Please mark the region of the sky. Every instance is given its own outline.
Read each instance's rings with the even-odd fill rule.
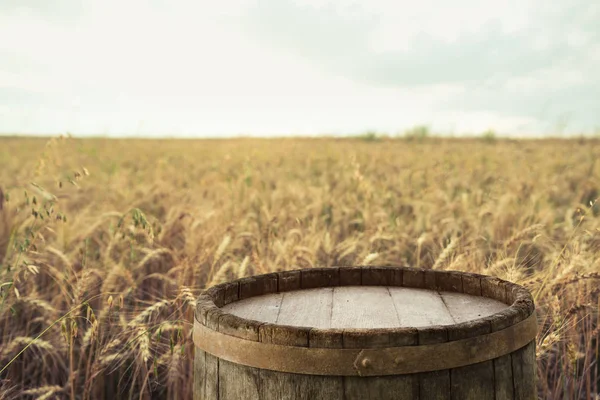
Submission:
[[[458,135],[479,135],[490,128],[501,135],[518,136],[563,135],[600,132],[600,2],[591,0],[563,0],[556,2],[538,0],[370,1],[298,0],[52,0],[0,0],[0,134],[55,134],[69,132],[75,135],[136,136],[340,135],[374,131],[396,135],[416,125],[427,125],[434,133]]]

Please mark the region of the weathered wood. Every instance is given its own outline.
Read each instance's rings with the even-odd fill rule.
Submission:
[[[515,351],[523,347],[535,337],[535,314],[509,329],[483,335],[479,324],[490,322],[481,320],[470,323],[473,327],[474,337],[435,344],[418,346],[414,344],[414,328],[386,329],[344,329],[342,339],[345,349],[307,347],[305,331],[310,329],[267,324],[260,326],[261,342],[255,342],[219,332],[195,322],[194,327],[194,342],[196,346],[213,355],[239,364],[277,371],[312,375],[361,376],[373,376],[398,375],[449,369],[491,360]],[[296,345],[282,345],[277,343],[284,339],[297,339]],[[372,341],[370,348],[364,348],[361,342],[367,339]]]
[[[344,399],[349,400],[362,400],[366,399],[373,400],[409,400],[418,399],[419,388],[418,383],[418,378],[412,374],[399,377],[388,376],[382,377],[369,377],[365,378],[357,377],[345,377],[344,384]]]
[[[284,271],[278,274],[278,288],[279,292],[284,292],[301,289],[301,271]]]
[[[276,321],[278,324],[322,328],[329,328],[331,325],[331,319],[334,288],[323,288],[319,289],[313,289],[298,291],[284,293],[278,317]]]
[[[514,399],[513,371],[511,354],[510,353],[493,360],[495,388],[495,400],[510,400]],[[511,307],[497,313],[495,318],[490,318],[491,330],[495,332],[512,326],[522,320],[523,314],[523,310]]]
[[[194,400],[202,400],[206,399],[205,387],[206,383],[206,368],[205,361],[206,353],[196,347],[195,351],[194,364]]]
[[[252,298],[244,301],[240,301],[226,305],[223,309],[223,311],[244,318],[256,320],[264,322],[275,323],[278,317],[283,297],[283,293],[274,293],[256,298]]]
[[[463,292],[470,295],[481,296],[481,278],[485,276],[474,274],[462,274],[462,278]]]
[[[303,399],[307,400],[319,398],[328,399],[342,399],[342,387],[343,377],[325,376],[316,376],[277,372],[265,370],[261,370],[261,399],[265,400],[296,399]],[[308,346],[309,336],[310,329],[296,328],[284,326],[278,326],[264,325],[261,330],[261,342],[295,346]]]
[[[265,370],[260,370],[261,386],[261,400],[311,400],[315,399],[344,400],[343,383],[344,377],[320,376],[313,376],[283,373]]]
[[[219,391],[219,358],[207,353],[205,355],[205,386],[204,390],[206,399],[218,399]],[[205,326],[214,330],[218,330],[219,326],[218,326],[220,317],[224,315],[221,309],[214,310],[213,308],[206,315],[206,319]]]
[[[500,301],[506,303],[507,301],[506,290],[506,286],[500,279],[493,277],[486,277],[481,280],[481,284],[482,296]]]
[[[454,323],[441,297],[437,292],[424,289],[404,288],[389,288],[390,294],[399,316],[399,326],[410,327],[418,327],[438,325],[448,325]]]
[[[224,292],[223,305],[229,304],[235,302],[239,300],[239,282],[233,282],[225,284],[223,292]]]
[[[510,400],[514,398],[512,365],[512,359],[510,354],[508,354],[493,360],[495,389],[495,400]]]
[[[306,327],[297,327],[275,324],[262,324],[259,329],[259,341],[263,343],[268,343],[280,345],[286,345],[300,347],[308,347],[308,341],[310,328]]]
[[[457,368],[451,370],[451,400],[471,400],[494,399],[494,374],[492,361],[485,362]]]
[[[535,340],[514,351],[534,335],[535,307],[530,293],[520,286],[491,277],[455,272],[387,267],[335,267],[282,272],[238,280],[209,289],[199,298],[196,313],[197,324],[204,324],[203,335],[194,339],[197,345],[194,363],[194,399],[236,400],[241,399],[401,399],[439,400],[462,399],[535,399]],[[391,371],[427,371],[439,367],[435,357],[418,358],[418,363],[407,362],[432,345],[436,345],[435,355],[446,352],[445,360],[452,359],[451,354],[465,355],[471,364],[449,369],[399,375],[375,376],[390,370],[386,365],[397,365]],[[315,359],[326,368],[305,368],[301,361],[308,351],[316,351],[327,356]],[[278,354],[295,354],[293,364],[275,363],[282,369],[275,371],[257,368],[269,368]],[[260,347],[270,355],[257,364],[239,355],[263,354]],[[477,359],[473,354],[481,354],[492,348],[486,343],[498,343],[492,356]],[[348,366],[340,376],[326,374],[340,368],[333,358]],[[221,348],[241,348],[234,358],[222,352]],[[351,351],[351,357],[339,357],[341,351]],[[468,347],[463,340],[468,338],[476,338]],[[306,371],[323,371],[316,376]],[[528,334],[517,336],[520,329]]]
[[[241,300],[222,307],[223,311],[247,319],[293,326],[307,326],[319,328],[349,328],[418,327],[432,325],[448,325],[485,317],[507,309],[507,305],[496,300],[459,293],[444,292],[440,293],[430,290],[401,287],[379,286],[343,286],[337,287],[318,288],[263,295]]]
[[[403,282],[403,286],[407,287],[416,288],[425,288],[425,270],[407,268],[403,270],[402,276]]]
[[[259,328],[261,324],[255,321],[245,319],[233,314],[225,314],[219,318],[219,326],[218,330],[224,334],[233,336],[248,340],[255,341],[259,341]]]
[[[301,270],[301,287],[304,289],[316,288],[321,287],[330,287],[339,286],[340,279],[339,278],[339,268],[312,268],[312,269]]]
[[[483,362],[453,369],[451,371],[451,400],[466,400],[493,399],[495,390],[493,360]],[[448,328],[448,337],[450,341],[479,336],[491,332],[491,324],[487,321],[476,320],[454,325]]]
[[[335,287],[333,294],[333,309],[331,319],[331,328],[351,328],[355,329],[362,328],[379,328],[399,326],[399,320],[392,300],[387,287],[378,287],[364,286],[355,291],[355,287]]]
[[[514,392],[514,400],[531,400],[536,399],[536,373],[535,350],[535,341],[532,341],[531,343],[519,350],[511,354],[512,360]]]
[[[450,369],[423,373],[418,375],[419,385],[419,400],[450,400]],[[447,328],[440,326],[430,326],[418,330],[418,345],[427,345],[431,344],[444,343],[448,341],[448,333]]]
[[[441,292],[440,294],[450,314],[456,323],[460,323],[479,318],[483,318],[489,316],[507,309],[507,305],[496,300],[489,298],[466,295],[461,293]]]
[[[277,292],[279,278],[277,274],[266,274],[255,277],[250,277],[239,280],[239,298],[240,300],[256,296]]]
[[[401,286],[402,282],[402,270],[398,268],[388,267],[375,267],[371,268],[362,268],[362,285],[369,286]]]
[[[255,368],[240,365],[223,360],[219,360],[219,399],[232,399],[257,400],[261,399],[261,383],[260,370]]]
[[[217,307],[221,307],[226,303],[224,302],[225,294],[224,285],[221,285],[210,288],[205,293],[214,303]]]
[[[439,271],[435,270],[435,289],[438,291],[444,291],[458,293],[463,293],[463,287],[462,274],[456,272],[446,271]]]
[[[401,376],[363,377],[344,377],[344,399],[351,400],[373,399],[390,400],[410,400],[418,398],[419,383],[419,379],[417,375],[405,375]],[[407,331],[405,335],[391,335],[383,330],[370,329],[368,335],[357,332],[344,332],[344,348],[364,348],[391,347],[395,346],[417,344],[417,331]],[[406,337],[412,338],[412,342],[406,342]]]
[[[219,370],[219,359],[210,354],[206,353],[205,356],[205,378],[204,393],[205,399],[219,399]]]
[[[358,286],[362,285],[362,268],[358,267],[339,267],[340,286]]]

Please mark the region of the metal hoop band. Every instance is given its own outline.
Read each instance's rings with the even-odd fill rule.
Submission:
[[[535,311],[526,319],[510,327],[488,334],[460,340],[428,345],[365,349],[348,349],[318,348],[287,346],[251,341],[224,334],[208,328],[195,319],[194,334],[194,342],[197,348],[225,360],[235,363],[257,368],[290,373],[316,375],[351,376],[372,376],[395,375],[424,372],[455,368],[494,359],[513,352],[523,347],[536,338],[537,329]]]

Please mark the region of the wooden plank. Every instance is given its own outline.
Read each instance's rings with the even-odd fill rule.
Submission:
[[[399,326],[399,322],[395,308],[387,287],[375,287],[363,286],[357,290],[353,287],[338,287],[334,288],[333,297],[333,309],[331,323],[331,328],[378,328],[395,327]]]
[[[428,372],[418,374],[419,384],[419,400],[450,400],[450,370],[441,370],[439,371]],[[427,345],[431,344],[444,343],[448,341],[448,332],[446,328],[440,326],[436,327],[430,327],[418,330],[418,345]]]
[[[455,323],[440,296],[437,292],[425,289],[407,288],[389,287],[389,292],[399,316],[399,326],[406,327],[419,327],[437,325],[447,325]]]
[[[462,367],[451,369],[451,400],[465,400],[494,399],[495,386],[494,377],[493,360],[482,362]],[[484,320],[465,322],[448,327],[448,339],[451,341],[480,336],[491,332],[491,322]]]
[[[224,285],[222,284],[220,285],[214,286],[208,289],[204,292],[213,303],[218,307],[220,307],[224,305],[225,294]]]
[[[408,400],[419,399],[418,375],[395,376],[371,377],[344,377],[344,400]]]
[[[367,286],[401,286],[402,282],[402,270],[398,268],[390,267],[370,267],[362,269],[362,285]]]
[[[511,354],[508,354],[493,360],[495,380],[495,400],[513,400],[514,398],[512,364]]]
[[[408,268],[404,268],[402,274],[403,286],[407,287],[416,288],[425,288],[425,275],[424,270]]]
[[[322,399],[343,400],[343,378],[335,376],[317,376],[278,372],[260,369],[261,400],[303,400]],[[293,346],[304,345],[308,346],[309,333],[312,329],[298,328],[291,328],[285,326],[263,325],[261,329],[261,342],[273,343]]]
[[[419,397],[414,397],[420,400],[450,400],[451,391],[450,370],[441,370],[439,371],[428,372],[419,374]]]
[[[276,323],[283,297],[283,293],[273,293],[264,296],[254,297],[229,304],[222,308],[223,312],[234,314],[240,317],[270,323]]]
[[[477,274],[465,274],[462,276],[463,292],[466,294],[481,296],[481,278],[484,276]]]
[[[494,360],[493,361],[495,380],[495,400],[514,400],[513,374],[512,359],[511,354],[507,354]],[[490,319],[490,323],[492,332],[496,332],[500,330],[505,329],[521,321],[524,315],[522,310],[518,308],[508,308],[496,314]]]
[[[340,286],[351,286],[355,285],[360,286],[362,283],[362,268],[358,267],[339,267]]]
[[[440,292],[441,296],[455,322],[460,323],[489,316],[498,312],[500,312],[508,308],[506,304],[490,298],[468,295],[460,293],[446,292]]]
[[[218,399],[219,389],[219,358],[216,357],[208,353],[205,353],[205,395],[206,399]],[[221,309],[218,308],[209,310],[206,314],[206,322],[205,324],[207,328],[217,331],[218,329],[219,319],[224,315]]]
[[[261,400],[260,391],[260,370],[255,368],[240,365],[223,360],[219,360],[219,395],[218,399],[223,400],[234,399]]]
[[[446,291],[450,292],[463,293],[463,283],[462,274],[458,272],[450,271],[442,271],[434,270],[435,282],[435,289],[439,291]]]
[[[285,271],[278,273],[278,292],[284,292],[294,290],[299,290],[301,287],[301,272],[296,270],[297,271]]]
[[[218,399],[219,393],[219,359],[215,357],[210,354],[206,353],[205,366],[205,387],[204,391],[205,399]]]
[[[419,379],[418,374],[410,374],[412,375],[394,376],[380,376],[366,377],[346,376],[343,381],[344,385],[344,400],[350,400],[374,399],[381,400],[410,400],[418,398],[419,388]],[[393,346],[417,344],[417,330],[406,330],[405,335],[391,335],[387,332],[375,329],[364,332],[344,332],[344,338],[343,343],[345,348],[360,348],[367,349],[379,347],[389,347]],[[407,342],[406,339],[412,339],[412,342]]]
[[[259,341],[259,327],[263,323],[252,320],[244,319],[232,314],[224,314],[219,319],[219,326],[218,331],[227,335],[233,336],[253,341]]]
[[[319,329],[314,328],[309,331],[309,347],[318,348],[343,348],[343,330]]]
[[[296,326],[312,327],[324,329],[331,327],[331,320],[333,297],[333,288],[318,288],[284,293],[277,321],[277,324]]]
[[[507,303],[507,285],[502,281],[498,278],[489,276],[481,279],[481,286],[482,296],[494,299],[503,302]]]
[[[536,398],[536,369],[535,346],[535,341],[533,341],[526,346],[512,353],[513,380],[514,394],[514,400],[530,400]]]
[[[205,364],[205,359],[206,353],[198,348],[195,348],[194,365],[194,375],[193,392],[194,400],[203,400],[206,398],[205,391],[205,380],[206,378],[205,373],[206,369]]]
[[[494,399],[494,373],[492,360],[458,368],[451,369],[451,400],[471,400]]]
[[[288,346],[308,347],[309,343],[309,333],[312,328],[304,327],[297,327],[275,324],[264,324],[259,327],[259,342]]]
[[[239,298],[239,283],[237,282],[232,282],[224,285],[223,293],[224,291],[223,305],[229,304],[238,300]]]
[[[260,400],[312,400],[316,399],[339,400],[344,400],[343,381],[343,377],[329,376],[315,376],[284,373],[266,370],[260,370],[261,389],[260,394]],[[233,400],[242,399],[243,397],[221,400]]]
[[[489,316],[507,309],[507,305],[494,299],[451,292],[438,292],[432,290],[400,287],[347,286],[332,288],[320,288],[264,295],[243,300],[226,305],[221,310],[241,317],[265,322],[296,326],[306,326],[322,328],[371,328],[394,327],[418,327],[459,323]],[[329,314],[333,321],[329,325]]]
[[[301,271],[301,288],[306,289],[321,287],[326,287],[339,286],[340,278],[339,272],[339,268],[333,267],[327,268],[318,268],[306,269]]]
[[[275,272],[270,274],[261,275],[254,277],[249,277],[239,280],[239,299],[244,299],[276,292],[278,291],[278,283],[279,277]]]

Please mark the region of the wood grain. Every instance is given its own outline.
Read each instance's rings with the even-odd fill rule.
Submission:
[[[283,293],[274,293],[266,295],[252,298],[229,304],[223,307],[223,311],[244,318],[271,323],[275,323],[278,317],[283,297]]]
[[[373,328],[416,327],[442,325],[449,325],[484,317],[506,310],[509,306],[493,299],[452,292],[438,292],[433,290],[401,287],[377,286],[341,286],[298,290],[281,293],[273,293],[241,300],[221,307],[223,311],[243,318],[265,322],[287,325],[321,328]]]
[[[512,354],[513,379],[514,389],[514,400],[534,400],[536,397],[536,382],[535,341],[532,341],[531,343],[513,353]]]
[[[418,327],[440,325],[448,325],[454,322],[448,310],[439,294],[437,292],[425,289],[405,288],[389,288],[391,297],[399,316],[399,326],[408,327]]]
[[[393,302],[388,291],[387,287],[380,287],[365,286],[361,287],[335,287],[333,294],[333,308],[331,320],[331,328],[359,328],[363,329],[370,328],[381,328],[399,326],[399,322]],[[355,288],[361,288],[357,291]]]
[[[334,288],[323,288],[321,289],[313,289],[289,292],[284,293],[280,308],[280,312],[276,321],[278,324],[322,328],[330,328],[331,322],[333,296]]]
[[[257,400],[262,398],[261,393],[260,370],[255,368],[248,367],[229,362],[225,360],[219,360],[219,399],[234,399]]]
[[[205,371],[206,373],[205,359],[206,353],[196,347],[195,351],[194,362],[194,400],[203,400],[206,398],[205,389],[206,376]]]
[[[482,362],[462,367],[451,369],[451,400],[467,400],[494,399],[495,386],[494,377],[493,360]],[[491,324],[487,321],[470,321],[448,327],[448,338],[450,341],[479,336],[491,332]]]
[[[419,386],[419,378],[417,374],[410,375],[361,377],[352,377],[348,376],[344,377],[344,399],[349,400],[375,399],[388,400],[410,400],[418,398]],[[344,348],[361,348],[366,349],[380,347],[390,347],[400,344],[395,342],[396,338],[386,333],[376,330],[371,330],[371,335],[364,335],[357,333],[351,336],[344,332]],[[416,329],[414,335],[414,344],[417,344]]]
[[[204,394],[206,399],[218,399],[219,394],[220,390],[219,387],[219,359],[215,357],[210,354],[206,353],[205,356],[205,377]]]
[[[460,323],[489,316],[502,311],[508,308],[506,304],[490,298],[480,297],[462,294],[463,293],[441,292],[440,294],[450,314],[456,323]]]
[[[261,370],[261,400],[300,399],[304,400],[319,399],[343,399],[342,394],[342,387],[343,377],[329,376],[316,376],[277,372],[265,370]],[[308,334],[310,330],[298,329],[296,333],[292,334],[293,330],[286,330],[282,327],[284,330],[270,332],[271,335],[261,339],[266,341],[284,345],[298,345],[299,342],[308,344]]]
[[[419,374],[419,400],[450,400],[451,391],[450,370],[442,370]],[[444,343],[448,341],[448,333],[447,329],[441,326],[435,327],[427,327],[418,331],[418,345],[427,345],[431,344]]]

